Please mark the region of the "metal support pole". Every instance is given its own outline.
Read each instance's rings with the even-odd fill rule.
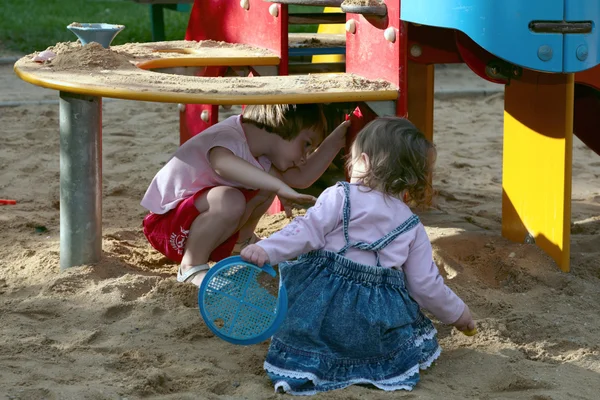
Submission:
[[[102,101],[100,97],[80,95],[60,91],[59,103],[60,113],[60,266],[61,270],[80,265],[94,263],[100,260],[102,242],[102,182],[101,175]]]

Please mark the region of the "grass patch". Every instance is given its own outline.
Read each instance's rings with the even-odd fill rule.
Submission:
[[[136,3],[130,0],[0,0],[0,14],[2,18],[0,25],[0,46],[16,52],[29,53],[42,50],[57,43],[76,40],[76,36],[65,28],[71,22],[100,22],[126,25],[126,28],[117,35],[112,44],[116,45],[135,42],[151,42],[151,26],[148,5]],[[170,10],[164,10],[166,40],[180,40],[184,38],[190,13]],[[317,25],[290,26],[290,32],[316,32]],[[290,12],[319,12],[323,8],[290,6]]]
[[[132,42],[144,42],[151,41],[151,29],[149,13],[149,6],[141,4],[128,0],[0,0],[0,14],[3,18],[0,24],[0,41],[5,48],[15,51],[27,53],[44,49],[59,42],[76,41],[75,35],[66,29],[67,25],[73,22],[99,22],[121,24],[127,27],[112,41],[115,45]],[[177,12],[165,9],[165,34],[168,40],[179,40],[184,37],[190,12]]]

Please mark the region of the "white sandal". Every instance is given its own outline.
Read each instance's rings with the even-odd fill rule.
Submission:
[[[201,264],[203,265],[194,266],[187,270],[186,272],[182,273],[181,268],[181,264],[178,268],[177,277],[177,281],[182,283],[190,281],[198,274],[204,271],[210,270],[209,269],[209,265],[207,264]]]

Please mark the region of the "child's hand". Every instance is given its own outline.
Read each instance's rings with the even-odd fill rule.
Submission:
[[[346,145],[346,136],[347,130],[350,125],[350,120],[346,120],[336,127],[332,132],[327,138],[326,140],[330,140],[334,142],[335,147],[341,149]]]
[[[280,199],[281,203],[283,206],[287,217],[292,217],[292,208],[293,204],[314,204],[317,199],[313,196],[299,193],[294,190],[287,185],[283,184],[277,192],[277,195]]]
[[[475,323],[470,312],[469,308],[466,304],[462,314],[457,321],[452,324],[460,331],[471,331],[475,329]]]
[[[261,267],[266,263],[270,263],[268,255],[265,250],[261,247],[255,244],[251,244],[246,247],[241,251],[240,255],[244,261],[250,262],[260,267]]]

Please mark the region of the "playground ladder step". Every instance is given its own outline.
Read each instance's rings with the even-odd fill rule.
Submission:
[[[299,63],[290,62],[288,65],[288,71],[289,75],[301,75],[321,73],[345,73],[345,62],[331,62],[323,63],[297,62]]]
[[[345,34],[317,33],[289,33],[288,36],[288,54],[290,57],[303,56],[326,55],[339,54],[345,55],[346,46],[346,38]]]
[[[346,34],[314,33],[289,33],[288,38],[289,48],[338,48],[345,47],[346,43]]]
[[[288,23],[292,25],[311,24],[346,24],[346,17],[345,13],[290,13],[288,17]]]
[[[369,5],[362,5],[350,4],[352,3],[346,4],[344,1],[341,5],[342,12],[349,13],[368,15],[383,16],[387,15],[387,7],[383,1],[378,2],[372,0],[366,3]]]

